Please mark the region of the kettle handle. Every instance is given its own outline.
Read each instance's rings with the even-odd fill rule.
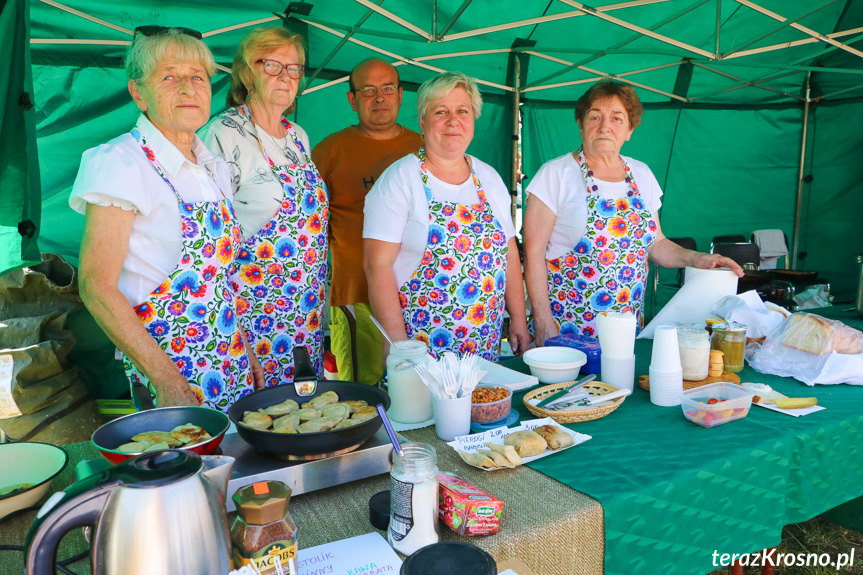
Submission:
[[[27,537],[25,558],[27,575],[54,575],[56,554],[59,542],[66,533],[75,528],[95,524],[107,502],[120,485],[115,482],[93,488],[94,481],[85,481],[73,485],[68,491],[55,493],[41,508]]]

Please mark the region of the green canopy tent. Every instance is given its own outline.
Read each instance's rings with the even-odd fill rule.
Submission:
[[[780,227],[790,237],[795,267],[820,271],[840,297],[850,297],[855,286],[855,257],[862,247],[853,229],[863,210],[857,199],[862,166],[853,155],[861,143],[863,52],[854,47],[863,35],[863,3],[846,0],[638,0],[593,7],[571,0],[317,0],[286,5],[274,1],[219,4],[191,0],[166,4],[149,0],[129,5],[97,0],[30,0],[30,32],[42,218],[23,215],[38,224],[41,249],[75,260],[83,221],[66,206],[81,153],[131,127],[138,112],[127,93],[121,62],[135,26],[143,24],[189,25],[200,29],[216,56],[220,72],[228,72],[238,40],[254,26],[286,24],[307,36],[309,47],[308,79],[293,116],[316,141],[356,120],[345,100],[347,70],[363,58],[378,55],[398,65],[407,90],[401,121],[415,127],[415,86],[441,70],[460,70],[478,78],[486,100],[471,152],[495,166],[516,189],[512,166],[520,144],[527,182],[542,162],[576,148],[578,143],[572,103],[594,81],[609,76],[635,85],[646,107],[645,119],[623,151],[650,164],[664,190],[663,227],[667,236],[693,236],[704,251],[713,235]],[[229,77],[223,73],[214,78],[213,115],[222,111]],[[20,142],[20,132],[4,131],[3,143]],[[517,101],[523,122],[520,143],[514,112]]]

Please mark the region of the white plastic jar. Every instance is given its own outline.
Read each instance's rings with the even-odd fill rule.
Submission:
[[[439,542],[438,517],[438,475],[439,471],[436,465],[436,455],[433,447],[424,443],[406,443],[402,445],[403,456],[394,451],[392,452],[391,487],[391,506],[388,539],[394,549],[406,555],[410,555],[418,549]]]
[[[681,363],[683,371],[683,380],[698,381],[708,377],[710,350],[711,345],[709,335],[705,329],[693,327],[678,327],[678,341]]]
[[[391,404],[387,414],[391,420],[401,423],[419,423],[431,419],[433,415],[432,394],[422,381],[415,369],[417,365],[428,362],[431,358],[427,352],[427,343],[417,340],[397,341],[391,348],[387,360],[387,383]]]

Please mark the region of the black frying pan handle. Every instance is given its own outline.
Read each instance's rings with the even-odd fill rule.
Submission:
[[[318,379],[315,371],[307,348],[303,346],[295,346],[292,350],[294,365],[294,381],[310,381]]]

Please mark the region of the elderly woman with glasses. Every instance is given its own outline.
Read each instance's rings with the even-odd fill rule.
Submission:
[[[191,30],[150,26],[139,28],[125,62],[129,92],[141,113],[133,130],[85,153],[69,200],[72,208],[85,215],[79,272],[80,295],[97,322],[118,348],[138,407],[190,405],[201,405],[224,410],[253,388],[253,368],[259,373],[254,382],[263,387],[263,376],[239,326],[228,274],[242,239],[231,202],[232,192],[228,165],[209,151],[195,133],[209,120],[213,56],[198,34]]]
[[[511,316],[509,342],[517,355],[526,351],[528,342],[522,274],[509,207],[509,191],[494,168],[465,153],[473,137],[475,119],[480,116],[482,101],[474,80],[461,73],[446,72],[425,82],[418,91],[417,112],[425,145],[415,154],[410,154],[394,163],[381,175],[366,198],[364,213],[364,260],[372,311],[394,340],[416,339],[426,342],[435,356],[445,352],[474,353],[494,362],[499,356],[504,306]]]
[[[204,137],[205,142],[228,162],[233,180],[236,211],[243,231],[244,243],[237,256],[237,269],[232,278],[237,290],[237,313],[264,368],[267,386],[294,382],[293,348],[306,347],[318,376],[323,378],[323,337],[322,320],[327,272],[328,197],[324,182],[310,157],[311,150],[308,137],[301,127],[287,120],[284,115],[294,103],[304,71],[305,56],[301,36],[283,28],[263,27],[254,30],[242,39],[234,59],[227,110],[211,123]]]

